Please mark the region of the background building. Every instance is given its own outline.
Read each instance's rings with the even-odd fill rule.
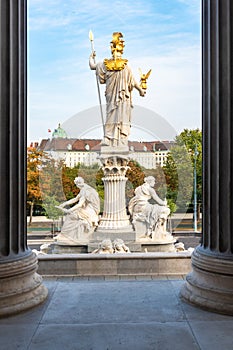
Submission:
[[[61,128],[59,123],[59,127],[53,131],[51,139],[43,139],[38,146],[38,150],[46,152],[55,159],[59,160],[60,159],[64,160],[67,167],[74,167],[80,163],[84,164],[86,166],[91,166],[97,163],[101,166],[101,162],[98,158],[100,151],[101,144],[101,139],[80,139],[68,138],[66,132]],[[133,141],[129,141],[130,158],[138,162],[143,167],[147,169],[154,169],[159,166],[163,167],[166,162],[168,152],[174,144],[174,141],[147,141],[143,142]]]

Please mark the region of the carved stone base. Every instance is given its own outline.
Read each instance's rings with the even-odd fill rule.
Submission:
[[[165,242],[156,242],[150,241],[152,242],[144,241],[143,240],[140,242],[141,246],[141,251],[144,252],[176,252],[176,250],[174,244],[174,243],[176,240]],[[139,243],[138,241],[137,243]]]
[[[107,231],[111,230],[120,231],[129,231],[134,229],[130,223],[129,218],[118,220],[113,220],[105,219],[101,218],[100,223],[96,231]]]
[[[147,226],[146,222],[137,220],[136,219],[133,223],[135,229],[136,237],[136,241],[139,242],[147,242],[151,243],[155,245],[157,244],[161,245],[175,243],[176,241],[173,236],[169,233],[165,231],[160,230],[154,231],[152,233],[152,237],[147,235]]]
[[[81,234],[77,232],[75,239],[72,238],[67,235],[69,234],[63,234],[62,231],[55,237],[54,236],[54,240],[55,244],[63,246],[75,246],[84,245],[91,240],[93,236],[94,230],[89,231],[91,232],[85,232],[81,233]]]
[[[134,232],[131,226],[127,227],[129,228],[118,230],[111,229],[107,230],[102,230],[100,229],[95,231],[93,235],[93,241],[91,242],[100,242],[105,239],[109,239],[114,240],[118,238],[122,239],[125,242],[135,242],[136,240],[135,230]]]
[[[88,251],[88,246],[87,242],[86,244],[83,243],[70,245],[68,244],[55,243],[52,252],[54,254],[74,254],[87,253]]]
[[[188,302],[205,309],[215,312],[224,314],[233,315],[233,261],[228,259],[224,259],[210,253],[208,255],[202,247],[197,247],[192,256],[192,264],[193,270],[186,278],[186,282],[181,291],[181,297]]]
[[[0,317],[6,316],[24,311],[25,310],[33,307],[41,303],[46,299],[48,292],[46,288],[42,284],[42,277],[36,273],[38,265],[37,264],[37,259],[34,252],[22,259],[10,262],[0,262]]]

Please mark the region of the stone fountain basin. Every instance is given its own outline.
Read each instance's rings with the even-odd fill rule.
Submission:
[[[103,276],[146,275],[185,275],[191,271],[191,253],[187,251],[183,252],[165,252],[118,254],[52,254],[38,255],[38,270],[39,274],[49,276]]]

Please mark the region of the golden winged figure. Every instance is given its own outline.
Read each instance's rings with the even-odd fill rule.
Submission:
[[[145,74],[144,75],[139,67],[140,77],[140,85],[142,89],[146,90],[147,88],[147,80],[150,75],[152,70],[151,69]]]

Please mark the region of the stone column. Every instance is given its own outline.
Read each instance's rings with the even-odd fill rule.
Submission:
[[[0,222],[1,226],[0,233],[0,316],[9,315],[37,305],[47,297],[47,290],[41,283],[41,277],[36,273],[37,267],[37,260],[35,256],[27,246],[26,235],[26,116],[26,37],[26,0],[1,0],[0,5]]]
[[[104,176],[103,180],[104,184],[104,208],[102,216],[98,227],[98,231],[105,230],[121,230],[132,231],[132,225],[130,224],[129,217],[126,212],[126,203],[125,194],[126,184],[127,180],[126,173],[129,167],[127,166],[129,159],[129,151],[127,146],[121,149],[118,147],[114,148],[109,146],[105,147],[102,146],[101,150],[101,154],[100,158],[103,165]]]
[[[105,175],[103,179],[105,196],[104,203],[104,208],[103,215],[100,221],[99,226],[100,229],[118,229],[131,228],[129,220],[129,217],[126,212],[125,190],[127,179],[125,176],[126,170],[127,172],[127,167],[113,166],[115,167],[104,167],[104,171]]]
[[[203,193],[203,243],[196,248],[192,256],[192,263],[193,271],[187,276],[186,283],[180,295],[189,302],[216,312],[233,315],[233,183],[233,50],[233,0],[203,0],[202,4],[203,18],[203,99]]]

